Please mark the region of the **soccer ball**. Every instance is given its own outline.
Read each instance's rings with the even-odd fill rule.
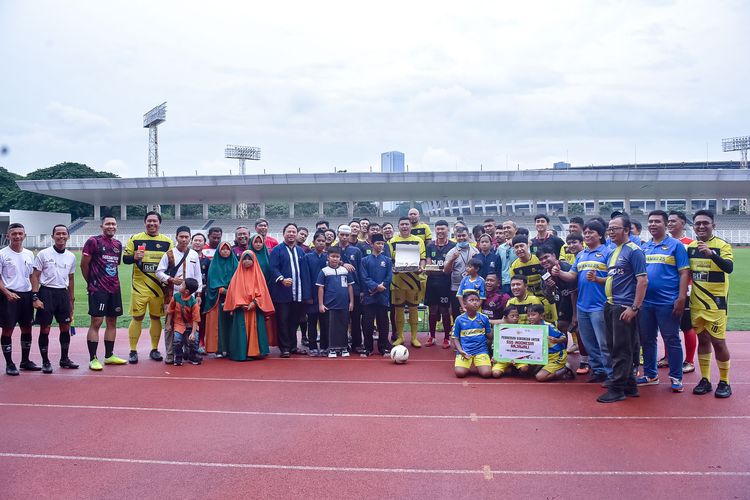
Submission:
[[[390,356],[395,364],[405,364],[408,360],[409,356],[409,352],[407,348],[402,345],[395,346],[391,349]]]

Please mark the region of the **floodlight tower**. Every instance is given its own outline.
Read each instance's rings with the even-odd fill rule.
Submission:
[[[166,120],[166,101],[148,111],[144,116],[143,121],[143,127],[149,129],[148,175],[148,177],[159,177],[158,156],[158,136],[157,127]],[[161,211],[158,203],[154,203],[147,207],[151,210]]]
[[[748,149],[750,149],[750,136],[744,136],[740,137],[728,138],[722,140],[722,146],[724,152],[740,151],[740,168],[744,169],[748,169]],[[747,213],[747,199],[743,197],[740,201],[739,212],[745,214]]]
[[[260,160],[261,153],[261,149],[258,147],[232,145],[228,145],[225,149],[225,158],[239,159],[239,175],[246,175],[245,164],[245,160]],[[247,218],[247,204],[243,202],[238,204],[237,211],[237,218]]]

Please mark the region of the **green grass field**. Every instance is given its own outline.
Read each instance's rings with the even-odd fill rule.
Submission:
[[[729,330],[735,330],[750,331],[750,248],[739,248],[734,250],[735,260],[735,269],[731,276],[729,308]],[[74,324],[79,328],[89,325],[87,294],[84,281],[79,268],[76,273],[76,310],[74,316]],[[120,265],[120,276],[123,306],[125,313],[118,321],[118,326],[126,327],[131,319],[128,314],[130,301],[132,266]],[[148,328],[148,317],[144,322],[144,328]],[[75,252],[80,264],[80,252]]]

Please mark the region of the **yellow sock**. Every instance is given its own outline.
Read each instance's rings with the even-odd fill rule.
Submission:
[[[418,311],[417,306],[412,306],[409,311],[409,317],[410,331],[414,337],[418,332]]]
[[[137,351],[137,344],[140,337],[142,326],[142,321],[138,321],[134,319],[132,319],[129,325],[128,330],[129,339],[131,351]]]
[[[730,360],[725,361],[721,361],[717,360],[717,364],[719,368],[720,376],[720,381],[724,381],[725,383],[729,384],[729,380],[728,375],[730,367]]]
[[[149,331],[151,339],[151,345],[152,349],[158,349],[159,341],[161,337],[161,332],[162,328],[161,321],[151,318],[150,327]]]
[[[710,352],[706,354],[698,354],[698,358],[700,369],[701,374],[703,378],[710,380],[710,370],[711,360],[712,356]]]
[[[403,337],[404,332],[405,318],[404,307],[395,307],[395,321],[396,331],[398,336]]]

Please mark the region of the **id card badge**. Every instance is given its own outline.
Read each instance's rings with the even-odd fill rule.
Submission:
[[[345,288],[348,287],[347,276],[343,275],[345,276],[340,276],[341,282],[341,286]]]

